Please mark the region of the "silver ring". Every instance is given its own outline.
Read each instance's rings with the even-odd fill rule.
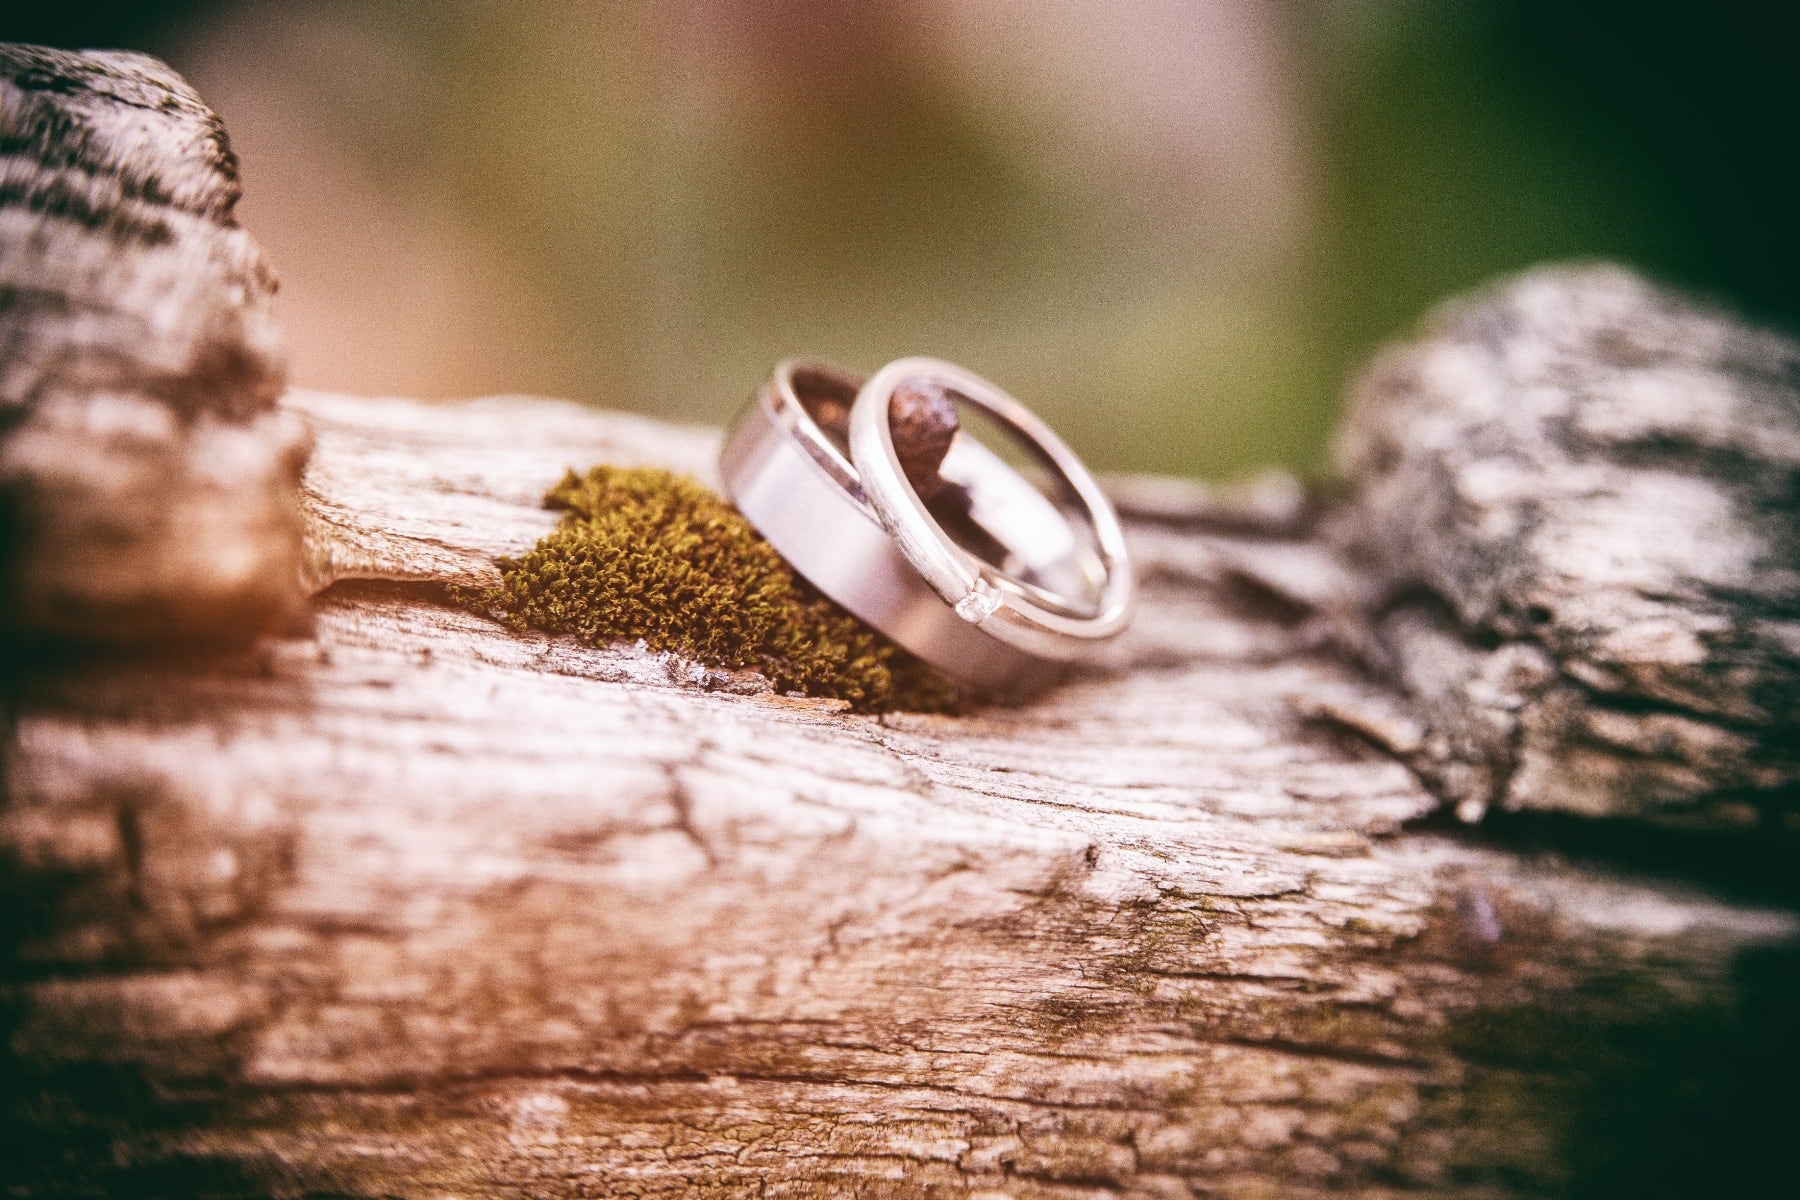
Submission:
[[[961,367],[937,359],[917,357],[897,360],[880,369],[859,391],[850,415],[850,455],[866,499],[913,568],[953,611],[992,639],[1039,658],[1067,661],[1077,658],[1096,643],[1115,636],[1130,622],[1134,585],[1122,528],[1109,500],[1075,453],[1026,407],[1000,388]],[[970,552],[943,530],[905,475],[893,441],[890,407],[895,390],[912,379],[933,383],[982,410],[1018,437],[1024,447],[1048,469],[1058,490],[1067,494],[1065,529],[1084,523],[1093,537],[1084,561],[1091,586],[1087,595],[1073,597],[1032,586]],[[959,436],[958,443],[979,444]]]
[[[797,572],[830,598],[925,661],[981,693],[1020,693],[1045,683],[1056,673],[1052,661],[992,636],[957,614],[911,565],[870,504],[841,432],[862,383],[858,377],[828,364],[790,359],[778,365],[735,422],[721,450],[720,471],[728,496]],[[958,436],[939,473],[966,493],[971,518],[995,549],[990,570],[1050,602],[1069,594],[1078,606],[1094,569],[1091,552],[1073,535],[1062,513],[1000,458],[971,438]],[[819,421],[835,406],[837,420]]]

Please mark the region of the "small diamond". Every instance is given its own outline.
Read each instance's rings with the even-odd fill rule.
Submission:
[[[978,580],[972,590],[956,603],[954,610],[957,616],[973,624],[979,624],[1000,607],[1001,601],[1001,593],[985,581]]]

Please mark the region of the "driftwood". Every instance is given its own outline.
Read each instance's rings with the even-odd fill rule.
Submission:
[[[167,66],[137,53],[66,53],[0,44],[0,455],[0,519],[7,536],[6,628],[15,632],[123,640],[238,637],[293,620],[305,598],[295,583],[300,541],[295,489],[305,451],[305,429],[275,409],[287,375],[268,307],[276,285],[256,246],[235,223],[237,167],[217,116]]]
[[[1428,711],[1439,740],[1414,759],[1471,813],[1487,805],[1722,826],[1793,818],[1800,752],[1800,347],[1654,289],[1620,269],[1541,271],[1475,301],[1444,308],[1415,343],[1388,351],[1365,376],[1340,439],[1340,464],[1351,489],[1336,530],[1388,597],[1370,615],[1391,676]]]
[[[1158,479],[1116,481],[1145,584],[1141,620],[1101,663],[1033,704],[953,716],[862,715],[628,644],[598,649],[507,630],[466,606],[465,594],[552,524],[539,498],[566,467],[651,461],[710,478],[718,433],[519,398],[445,406],[292,392],[273,419],[307,423],[318,442],[302,486],[310,627],[214,649],[109,651],[69,640],[8,662],[0,996],[0,1182],[13,1195],[230,1196],[1009,1196],[1735,1194],[1786,1168],[1800,980],[1793,853],[1781,827],[1740,828],[1745,796],[1775,814],[1792,777],[1778,737],[1792,715],[1781,559],[1725,580],[1699,551],[1729,537],[1792,537],[1791,495],[1740,483],[1743,454],[1686,453],[1676,424],[1650,442],[1731,502],[1704,542],[1607,526],[1608,563],[1648,554],[1694,586],[1656,591],[1663,628],[1703,627],[1734,666],[1627,648],[1591,632],[1651,627],[1542,548],[1429,514],[1453,498],[1546,496],[1541,522],[1599,520],[1567,472],[1640,469],[1642,454],[1546,445],[1517,411],[1534,354],[1559,364],[1529,377],[1531,397],[1590,413],[1595,339],[1533,314],[1670,303],[1617,273],[1539,275],[1444,318],[1366,379],[1346,431],[1344,494],[1322,503],[1280,478],[1237,493]],[[1776,481],[1794,379],[1761,366],[1792,350],[1683,309],[1676,338],[1618,366],[1662,408],[1686,385],[1664,358],[1718,335],[1765,349],[1703,358],[1707,387],[1769,397],[1757,452]],[[1579,730],[1617,709],[1626,731],[1605,744],[1631,770],[1581,767]],[[1495,811],[1474,828],[1442,818],[1450,802],[1611,814],[1594,822]],[[1650,717],[1720,732],[1710,758]],[[1480,384],[1454,387],[1446,358]]]

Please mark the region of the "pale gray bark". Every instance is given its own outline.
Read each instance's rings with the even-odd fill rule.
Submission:
[[[1714,820],[1705,842],[1619,821],[1577,858],[1447,823],[1415,768],[1451,796],[1530,806],[1512,746],[1556,766],[1584,746],[1543,697],[1563,686],[1597,713],[1610,697],[1661,696],[1685,720],[1734,733],[1710,759],[1673,736],[1638,757],[1732,792],[1788,779],[1777,754],[1780,576],[1665,602],[1658,620],[1723,622],[1758,675],[1610,650],[1640,611],[1535,545],[1495,539],[1499,519],[1440,527],[1418,515],[1509,465],[1554,501],[1537,526],[1589,522],[1615,557],[1640,546],[1544,454],[1588,460],[1530,433],[1508,392],[1546,333],[1529,322],[1468,350],[1481,311],[1451,319],[1369,377],[1346,435],[1350,494],[1324,508],[1279,476],[1233,492],[1164,480],[1115,481],[1145,585],[1141,619],[1099,664],[1031,705],[951,716],[857,716],[832,703],[776,695],[754,674],[510,631],[458,601],[553,523],[539,498],[567,467],[648,461],[711,478],[718,433],[521,398],[443,405],[292,392],[267,422],[310,425],[318,444],[301,487],[310,625],[213,652],[42,652],[10,662],[0,856],[0,1180],[12,1195],[235,1196],[1386,1196],[1750,1190],[1782,1156],[1797,1048],[1793,851],[1773,831],[1734,833],[1713,792],[1579,784],[1626,807]],[[1530,280],[1489,303],[1499,313],[1650,293],[1608,272]],[[1663,537],[1655,561],[1711,587],[1718,540]],[[1548,593],[1575,606],[1589,638],[1501,622]],[[1492,401],[1486,423],[1430,365],[1441,351]],[[1713,485],[1759,530],[1786,528],[1723,471]],[[63,630],[116,638],[123,624],[99,622]],[[1713,358],[1714,386],[1743,382]],[[1714,478],[1684,457],[1692,487]]]
[[[1622,270],[1601,267],[1542,270],[1438,311],[1415,340],[1386,352],[1362,378],[1338,443],[1349,495],[1334,528],[1385,595],[1371,615],[1389,675],[1417,699],[1440,741],[1418,759],[1439,786],[1477,812],[1485,805],[1714,824],[1792,820],[1800,771],[1800,346],[1659,290]]]

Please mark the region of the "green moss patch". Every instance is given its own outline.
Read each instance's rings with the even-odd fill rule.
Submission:
[[[649,647],[720,667],[757,669],[779,690],[844,700],[860,711],[949,709],[959,701],[954,685],[809,587],[730,504],[691,479],[659,468],[598,466],[581,475],[571,471],[546,495],[546,504],[564,514],[557,528],[523,556],[498,560],[503,582],[482,598],[514,628],[572,635],[594,645],[641,638]]]

